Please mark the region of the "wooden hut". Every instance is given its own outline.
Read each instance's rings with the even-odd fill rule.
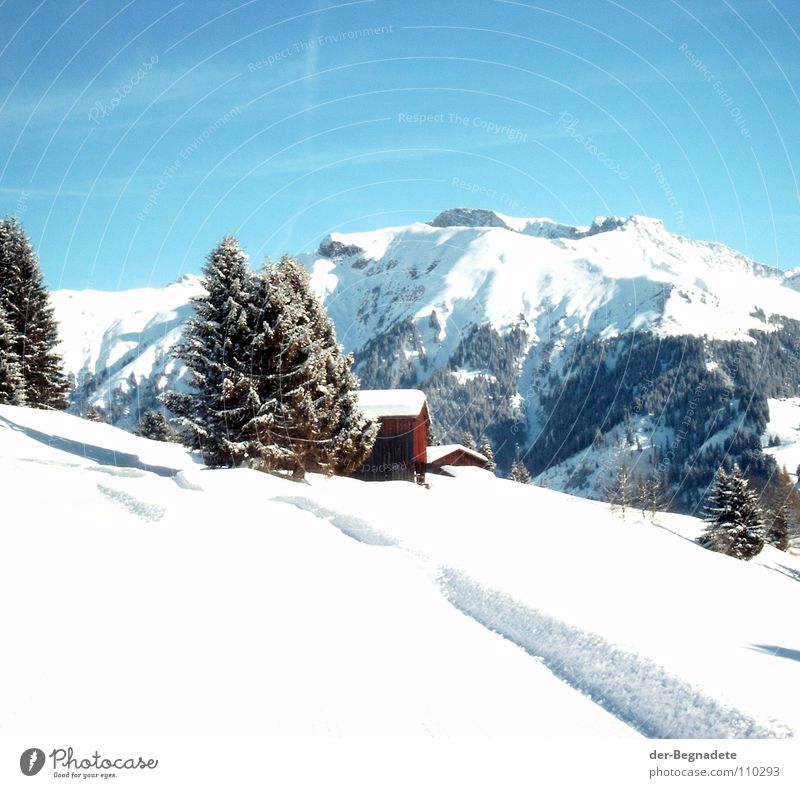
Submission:
[[[360,408],[368,417],[376,419],[380,424],[380,431],[370,456],[353,476],[367,480],[402,480],[425,483],[427,437],[430,421],[426,397],[422,391],[411,389],[391,390],[361,390],[358,399]]]
[[[481,453],[460,444],[451,444],[440,446],[431,446],[427,448],[427,469],[434,473],[447,473],[442,469],[446,466],[470,466],[485,469],[489,460]]]

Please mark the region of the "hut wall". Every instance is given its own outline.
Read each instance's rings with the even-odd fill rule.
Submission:
[[[355,474],[358,478],[370,480],[395,480],[416,481],[417,467],[416,457],[417,453],[418,432],[415,428],[415,418],[386,418],[381,421],[381,428],[370,456]]]

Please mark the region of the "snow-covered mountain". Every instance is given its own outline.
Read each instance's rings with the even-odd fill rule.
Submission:
[[[696,449],[726,445],[732,423],[751,406],[734,347],[746,347],[747,360],[776,335],[789,354],[794,338],[783,335],[800,313],[796,276],[762,265],[721,244],[695,241],[668,232],[658,219],[602,217],[581,228],[542,218],[516,218],[485,210],[461,208],[443,212],[432,221],[365,232],[330,234],[315,253],[300,255],[336,324],[339,340],[356,355],[357,369],[367,387],[422,386],[431,398],[439,437],[458,439],[462,430],[488,433],[495,444],[503,467],[519,452],[537,474],[549,468],[550,478],[590,495],[608,473],[593,456],[596,431],[617,441],[625,416],[627,432],[654,468],[676,439],[677,427],[686,413],[705,419]],[[164,289],[113,293],[59,291],[52,294],[64,337],[62,350],[83,402],[102,405],[115,422],[131,427],[130,401],[151,405],[154,392],[174,384],[178,370],[167,354],[189,309],[186,301],[200,289],[196,277],[187,277]],[[711,389],[730,388],[727,403],[711,402],[701,413],[684,399],[680,381],[670,381],[665,400],[655,395],[666,385],[663,368],[687,363],[687,346],[693,364],[713,379]],[[764,394],[800,394],[800,369],[787,374],[770,369],[768,379],[781,375],[788,390]],[[622,359],[630,376],[612,398],[597,388],[615,385]],[[588,367],[601,372],[590,385],[578,375]],[[713,424],[708,409],[728,408]],[[594,403],[590,431],[585,404]],[[745,431],[763,433],[763,424],[756,423]],[[736,454],[744,450],[735,445],[724,448]],[[684,413],[669,414],[677,402]]]
[[[769,314],[800,315],[800,295],[784,286],[784,273],[757,263],[722,244],[699,242],[668,233],[660,220],[637,216],[627,219],[600,217],[588,228],[567,227],[547,219],[514,219],[491,212],[462,209],[445,212],[430,222],[360,233],[332,234],[317,254],[301,256],[328,295],[328,308],[334,316],[343,341],[351,349],[358,349],[387,327],[410,316],[424,334],[426,355],[434,364],[441,363],[467,326],[487,323],[500,331],[523,324],[534,343],[554,335],[609,336],[630,331],[652,331],[662,335],[702,334],[719,339],[749,339],[748,329],[767,329],[765,319],[750,314],[759,306]],[[441,328],[433,333],[426,324],[435,310]]]
[[[178,445],[151,441],[64,413],[0,406],[0,477],[14,494],[6,497],[1,531],[0,594],[19,603],[0,607],[0,625],[6,633],[25,633],[5,655],[0,688],[0,728],[28,741],[57,741],[66,729],[76,741],[96,740],[98,716],[108,741],[177,737],[275,740],[308,739],[401,739],[530,742],[537,738],[765,738],[794,736],[800,729],[800,711],[792,689],[800,678],[795,615],[800,599],[800,558],[767,547],[749,563],[710,552],[693,543],[703,524],[692,517],[658,513],[654,522],[629,509],[625,519],[604,504],[499,479],[477,468],[454,469],[455,478],[431,477],[429,489],[403,482],[374,483],[312,475],[304,485],[248,469],[208,469]],[[204,785],[185,770],[205,768],[200,762],[181,763],[172,784]],[[79,704],[64,703],[63,687],[82,698]],[[235,784],[251,784],[250,770]]]
[[[154,397],[167,388],[175,385],[182,369],[169,352],[181,335],[183,324],[193,312],[189,299],[203,292],[198,276],[186,276],[164,288],[146,288],[113,292],[89,290],[59,290],[52,293],[52,300],[59,323],[60,343],[58,350],[64,360],[66,371],[74,377],[77,388],[73,409],[81,413],[87,406],[98,406],[110,415],[110,421],[131,428],[136,420],[136,400],[141,400],[141,411],[154,404]]]

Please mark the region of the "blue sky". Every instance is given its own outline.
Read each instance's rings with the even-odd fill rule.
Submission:
[[[361,0],[345,3],[196,0],[4,0],[0,10],[0,214],[17,213],[35,243],[49,287],[116,289],[166,283],[200,268],[208,251],[227,233],[237,233],[256,265],[266,256],[313,250],[327,233],[431,220],[442,209],[465,205],[586,225],[600,214],[660,216],[670,230],[698,239],[722,241],[767,264],[785,268],[800,266],[800,9],[795,0],[576,0],[461,0]]]

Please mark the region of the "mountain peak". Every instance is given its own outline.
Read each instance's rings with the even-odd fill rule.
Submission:
[[[589,228],[584,234],[584,236],[589,236],[612,231],[619,229],[626,225],[628,221],[630,221],[618,216],[597,216],[594,220]]]
[[[436,218],[429,222],[429,226],[440,228],[459,227],[494,227],[506,229],[526,235],[551,239],[560,238],[575,240],[621,229],[632,228],[653,232],[665,230],[662,220],[639,215],[633,215],[627,218],[614,215],[596,217],[590,226],[577,226],[558,222],[548,218],[522,218],[512,217],[487,209],[459,207],[441,212]]]
[[[497,227],[510,229],[506,223],[494,212],[486,209],[466,208],[461,207],[444,211],[428,224],[432,226],[442,228],[459,226],[470,227]]]

